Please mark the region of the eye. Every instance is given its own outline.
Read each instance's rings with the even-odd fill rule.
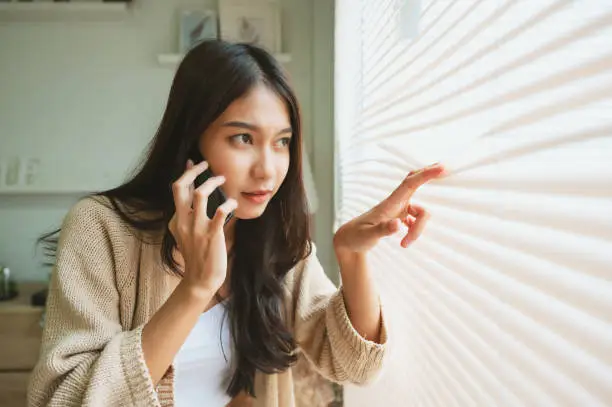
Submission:
[[[252,144],[252,139],[250,135],[245,133],[241,134],[239,134],[231,137],[231,141],[236,143],[239,144]]]
[[[287,147],[289,146],[291,141],[291,137],[285,137],[281,139],[276,142],[282,147]]]

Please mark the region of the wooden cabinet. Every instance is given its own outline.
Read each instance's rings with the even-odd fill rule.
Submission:
[[[24,407],[26,403],[26,391],[30,373],[37,360],[41,341],[42,329],[40,324],[43,312],[43,307],[34,307],[30,305],[30,298],[33,293],[44,288],[43,284],[30,283],[19,285],[20,296],[10,301],[0,301],[0,407]]]
[[[29,376],[29,372],[17,372],[15,373],[0,373],[0,406],[5,407],[24,407],[26,404],[26,393]]]

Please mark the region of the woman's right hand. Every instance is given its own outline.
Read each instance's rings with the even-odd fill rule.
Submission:
[[[183,281],[191,288],[199,292],[201,291],[207,294],[214,294],[224,283],[227,272],[227,251],[223,227],[227,216],[238,206],[235,200],[229,199],[218,208],[212,220],[207,217],[207,209],[208,197],[215,189],[223,184],[225,180],[222,176],[211,177],[195,190],[193,184],[196,177],[208,168],[207,162],[203,161],[195,165],[189,160],[186,170],[180,178],[173,183],[172,188],[176,211],[169,223],[169,229],[177,243],[178,249],[184,259],[184,272]]]

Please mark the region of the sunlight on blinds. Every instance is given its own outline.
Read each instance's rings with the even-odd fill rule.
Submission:
[[[376,406],[534,406],[612,407],[612,0],[336,0],[336,86],[337,226],[383,200],[410,170],[438,161],[445,163],[451,175],[420,190],[414,200],[430,210],[432,217],[422,237],[409,250],[400,249],[398,236],[384,240],[370,256],[394,337],[392,356],[382,377],[369,388],[348,387],[345,392],[345,407]]]

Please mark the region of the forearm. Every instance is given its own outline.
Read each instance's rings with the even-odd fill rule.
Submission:
[[[364,338],[371,341],[379,343],[380,339],[381,317],[381,308],[378,290],[376,289],[375,282],[368,267],[366,253],[345,253],[336,249],[336,255],[339,263],[345,302],[348,314],[352,324],[358,333]]]
[[[142,338],[142,346],[145,360],[155,386],[159,382],[173,361],[175,357],[207,305],[213,297],[213,293],[192,290],[185,283],[180,283],[162,307],[153,316],[143,329]]]

